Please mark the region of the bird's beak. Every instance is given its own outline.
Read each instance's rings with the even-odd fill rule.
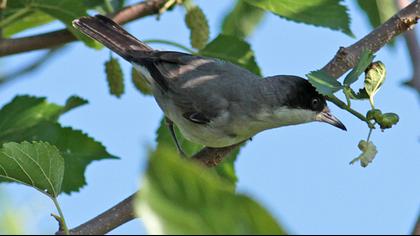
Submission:
[[[345,126],[339,119],[332,115],[329,109],[327,108],[324,109],[324,110],[317,115],[316,119],[321,122],[325,122],[345,131],[347,131],[346,127]]]

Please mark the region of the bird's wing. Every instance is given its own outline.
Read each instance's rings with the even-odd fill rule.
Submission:
[[[161,91],[167,97],[180,109],[184,117],[192,122],[200,124],[207,124],[219,116],[229,107],[230,103],[238,94],[237,87],[259,78],[247,70],[233,64],[215,59],[198,56],[184,53],[168,51],[154,51],[145,58],[141,53],[139,57],[133,57],[133,62],[146,67],[154,81],[158,84]],[[134,52],[130,55],[136,55]]]

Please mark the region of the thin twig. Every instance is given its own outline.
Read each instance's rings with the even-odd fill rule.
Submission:
[[[75,36],[66,29],[65,29],[55,31],[31,36],[18,38],[6,39],[0,39],[0,57],[30,51],[55,47],[78,40]],[[124,24],[142,17],[157,14],[162,6],[168,0],[150,0],[129,6],[128,6],[113,14],[112,19],[119,24]]]

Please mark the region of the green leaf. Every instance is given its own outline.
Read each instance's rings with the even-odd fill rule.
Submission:
[[[369,96],[372,107],[373,109],[374,107],[374,97],[376,93],[377,93],[384,82],[386,77],[386,71],[385,66],[382,62],[378,61],[373,63],[372,63],[367,70],[365,77],[364,86],[366,91]]]
[[[124,80],[122,71],[121,66],[118,60],[112,57],[105,63],[105,70],[107,78],[110,94],[117,96],[115,97],[120,97],[124,92],[125,87],[124,86]]]
[[[235,172],[235,168],[234,164],[239,153],[239,149],[224,158],[224,161],[214,168],[209,170],[216,173],[234,186],[238,180]],[[163,118],[159,127],[157,131],[157,140],[156,140],[158,144],[154,152],[160,152],[161,149],[169,150],[174,153],[177,153],[178,151],[169,131],[165,122]],[[186,139],[175,125],[175,132],[178,140],[183,150],[187,155],[191,156],[203,148],[203,146],[198,144],[193,143]]]
[[[368,50],[364,50],[361,55],[359,60],[357,64],[349,74],[345,77],[344,81],[344,85],[346,85],[348,86],[352,84],[357,81],[360,76],[372,62],[374,58],[374,57],[373,53]]]
[[[147,82],[146,78],[143,78],[142,74],[137,72],[137,70],[133,67],[132,66],[131,75],[132,81],[135,87],[139,91],[143,94],[146,95],[152,95],[151,87],[150,86]]]
[[[391,127],[399,122],[399,117],[397,114],[393,113],[386,113],[382,115],[380,120],[376,121],[379,123],[380,127],[382,130],[391,128]]]
[[[314,71],[306,75],[308,77],[309,81],[316,89],[320,94],[327,96],[331,96],[336,92],[343,88],[343,87],[340,82],[339,82],[334,78],[325,73],[324,71],[318,70],[319,71]]]
[[[395,3],[393,0],[357,0],[357,2],[361,9],[365,12],[369,19],[370,25],[371,23],[372,28],[376,28],[377,27],[383,23],[395,14],[397,10]]]
[[[190,38],[192,48],[201,49],[205,47],[209,39],[209,27],[207,19],[202,9],[197,6],[194,6],[190,8],[187,8],[187,13],[185,17],[185,21],[187,26],[190,30]]]
[[[0,111],[0,139],[4,136],[8,135],[12,133],[19,132],[37,124],[42,121],[55,121],[62,112],[62,107],[58,105],[47,102],[45,98],[40,98],[28,96],[17,96],[8,104],[3,107]]]
[[[61,154],[64,157],[66,170],[64,176],[63,185],[61,190],[66,193],[77,191],[86,184],[84,173],[87,167],[92,161],[110,158],[116,158],[107,152],[104,146],[87,135],[79,131],[68,128],[64,128],[56,122],[59,116],[70,109],[70,107],[74,108],[76,104],[81,104],[80,98],[70,98],[67,102],[67,107],[60,106],[55,104],[49,103],[43,98],[39,98],[27,96],[15,97],[12,102],[3,107],[0,111],[0,145],[9,142],[38,141],[42,141],[47,142],[58,147]]]
[[[88,46],[98,48],[100,44],[86,36],[78,32],[72,25],[72,21],[77,18],[87,15],[88,6],[83,1],[65,0],[13,0],[8,2],[8,6],[5,12],[5,17],[2,22],[2,23],[6,22],[9,27],[13,26],[15,24],[23,24],[18,22],[25,17],[29,17],[36,12],[41,12],[46,14],[55,19],[59,20],[66,25],[68,30],[78,38],[87,44]],[[41,16],[43,20],[37,22],[33,21],[27,25],[25,23],[23,28],[25,29],[46,23],[45,16]],[[12,32],[17,30],[10,29]]]
[[[16,21],[14,21],[9,25],[3,29],[3,33],[5,37],[9,37],[17,33],[19,33],[28,29],[40,26],[51,22],[54,21],[54,18],[42,12],[36,11],[34,11]]]
[[[250,35],[259,24],[262,20],[264,18],[265,12],[261,9],[249,4],[243,0],[238,0],[233,10],[224,18],[222,26],[222,30],[223,34],[235,36],[239,38],[245,38]]]
[[[367,167],[374,159],[377,153],[377,149],[375,145],[370,141],[361,140],[358,145],[359,149],[363,152],[359,156],[351,161],[350,164],[353,164],[359,160],[362,167]]]
[[[21,133],[16,133],[0,140],[0,143],[15,141],[15,142],[30,141],[44,141],[54,145],[58,148],[65,161],[65,169],[62,192],[69,194],[72,192],[78,192],[82,187],[86,185],[85,172],[88,165],[94,161],[109,159],[117,159],[107,152],[105,147],[101,143],[96,141],[81,131],[66,127],[62,127],[59,123],[46,122],[42,122],[37,125],[25,130]]]
[[[359,89],[359,91],[357,93],[352,89],[349,87],[345,87],[344,86],[343,91],[346,95],[348,97],[351,99],[361,100],[365,99],[369,99],[369,95],[367,94],[365,89]]]
[[[88,104],[88,101],[85,99],[78,96],[72,96],[68,98],[64,107],[62,113],[64,113],[71,110],[84,105]]]
[[[235,193],[230,184],[224,182],[216,175],[209,172],[200,165],[179,158],[171,151],[163,148],[158,152],[153,154],[150,159],[148,169],[142,185],[142,191],[136,202],[137,212],[144,222],[150,234],[236,234],[281,234],[285,233],[268,212],[252,199],[244,195]]]
[[[261,72],[255,60],[254,53],[251,48],[249,44],[243,40],[233,36],[226,35],[220,34],[204,48],[198,52],[203,56],[214,57],[231,62],[238,65],[243,67],[258,75],[261,75]]]
[[[64,160],[57,148],[47,143],[41,142],[32,142],[34,143],[24,142],[19,144],[14,142],[4,144],[0,151],[0,181],[15,182],[34,187],[38,190],[52,197],[57,197],[61,190],[64,172]]]
[[[310,0],[312,1],[304,0],[244,0],[248,3],[265,10],[272,12],[277,15],[286,19],[301,23],[311,24],[312,25],[326,27],[335,30],[339,30],[350,36],[354,36],[350,29],[350,18],[347,12],[348,8],[340,4],[342,0]]]

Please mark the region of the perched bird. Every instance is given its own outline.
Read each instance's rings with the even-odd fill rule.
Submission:
[[[182,153],[173,130],[173,123],[178,127],[184,136],[192,142],[211,147],[223,147],[233,145],[249,139],[256,134],[264,130],[288,125],[292,125],[315,121],[325,122],[346,131],[345,126],[335,117],[331,114],[324,96],[320,95],[308,81],[300,77],[288,75],[280,75],[262,78],[241,67],[222,60],[172,51],[159,51],[153,49],[130,34],[110,19],[99,14],[93,17],[82,17],[73,21],[74,27],[90,37],[98,41],[131,63],[134,67],[149,83],[156,100],[168,120],[170,130],[178,148]]]

